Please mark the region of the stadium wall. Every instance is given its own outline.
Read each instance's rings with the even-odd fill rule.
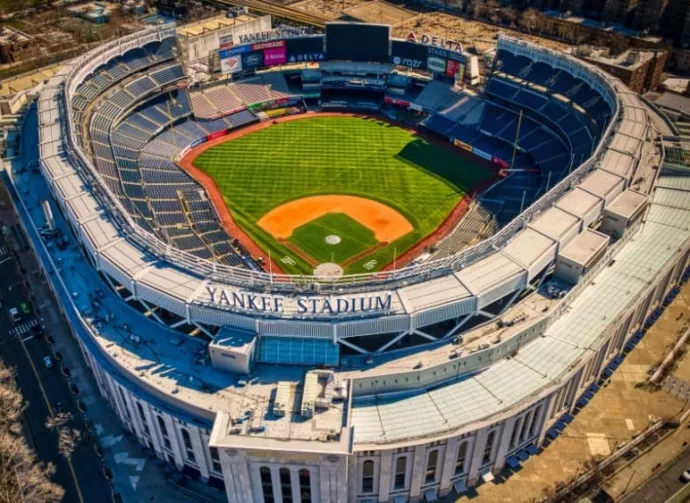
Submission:
[[[176,466],[198,472],[203,479],[222,479],[229,502],[262,501],[261,468],[267,467],[276,501],[283,501],[280,491],[280,469],[287,469],[294,493],[299,485],[299,470],[309,470],[312,502],[359,501],[375,498],[379,501],[391,501],[397,496],[413,501],[476,484],[484,475],[499,472],[509,457],[530,445],[541,445],[551,426],[574,408],[577,398],[594,383],[612,360],[621,355],[626,344],[635,337],[647,318],[676,284],[688,264],[690,244],[687,240],[658,270],[654,280],[600,333],[587,357],[575,362],[572,368],[535,393],[499,412],[451,431],[442,431],[432,436],[412,436],[391,441],[354,443],[347,452],[328,452],[328,443],[277,442],[270,450],[263,445],[237,447],[239,437],[226,437],[216,429],[219,414],[188,398],[158,389],[123,361],[112,357],[93,322],[82,316],[83,309],[62,278],[68,271],[58,267],[52,258],[57,251],[49,249],[41,239],[37,229],[40,224],[24,205],[22,191],[13,193],[23,222],[54,290],[73,327],[75,336],[96,378],[101,392],[128,430],[135,434],[141,444],[153,450],[160,459],[173,461]],[[142,332],[151,329],[155,336],[168,337],[173,331],[142,320]],[[425,390],[438,384],[426,371],[408,375],[425,379]],[[401,485],[396,484],[396,468],[401,457],[407,459]],[[564,299],[553,319],[566,309],[569,299]],[[427,477],[431,457],[436,459],[432,477]],[[98,279],[93,285],[108,291],[106,282]],[[386,320],[365,320],[361,325],[382,323]],[[381,388],[381,392],[392,393],[406,390]],[[295,332],[303,332],[307,327],[295,324]],[[538,326],[530,337],[546,329]],[[583,291],[578,289],[572,292],[573,298]],[[354,381],[349,395],[356,394]],[[211,447],[218,449],[217,462]],[[65,238],[74,245],[74,235]],[[459,454],[464,452],[463,463],[459,463]],[[637,247],[634,241],[623,245]],[[374,325],[372,333],[382,329]]]

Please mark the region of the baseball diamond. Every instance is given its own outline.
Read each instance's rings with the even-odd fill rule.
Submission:
[[[188,492],[206,482],[233,503],[416,503],[461,496],[497,476],[508,495],[522,464],[545,449],[559,449],[558,437],[602,387],[644,336],[690,276],[690,165],[680,156],[669,157],[669,142],[690,151],[687,141],[669,136],[670,119],[611,75],[580,58],[501,34],[482,74],[477,54],[391,37],[390,25],[328,22],[324,33],[284,35],[284,30],[272,31],[272,18],[244,12],[212,32],[165,23],[107,42],[68,62],[24,97],[20,149],[1,173],[24,230],[101,393],[128,433],[167,470],[199,481],[183,487]],[[644,412],[619,434],[602,440],[612,452],[648,427]],[[628,411],[612,408],[605,419],[626,424]],[[256,42],[238,45],[238,30]]]
[[[401,128],[378,118],[311,114],[270,126],[204,149],[198,157],[192,150],[189,160],[213,179],[235,221],[257,244],[277,257],[291,256],[296,263],[280,265],[285,272],[311,274],[315,265],[304,256],[287,245],[284,240],[289,238],[293,245],[305,244],[304,252],[320,261],[327,261],[332,252],[339,263],[364,250],[352,246],[358,239],[350,240],[347,247],[314,254],[316,243],[311,244],[303,229],[299,238],[290,238],[291,220],[302,221],[308,214],[321,215],[344,206],[348,214],[356,220],[378,233],[377,240],[383,243],[369,254],[360,254],[354,263],[344,264],[346,273],[365,272],[364,265],[374,259],[383,267],[423,238],[433,233],[456,206],[476,188],[495,178],[497,172],[420,136],[412,130]],[[338,223],[339,219],[329,218],[320,222],[320,228],[329,235],[328,223]],[[351,197],[338,202],[337,195]],[[337,224],[331,233],[338,233]]]

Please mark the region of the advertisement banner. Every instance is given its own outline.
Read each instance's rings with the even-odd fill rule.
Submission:
[[[262,52],[252,52],[242,56],[242,70],[252,70],[264,67],[264,56]]]
[[[473,147],[470,145],[455,138],[453,142],[455,146],[459,147],[464,150],[471,152],[473,151]]]
[[[463,64],[459,64],[457,79],[458,82],[464,82],[465,73],[466,67],[467,66]]]
[[[190,148],[193,148],[201,144],[205,143],[206,139],[206,137],[201,137],[194,141],[190,144]]]
[[[433,56],[444,59],[448,59],[458,61],[463,63],[467,60],[464,55],[460,53],[433,46],[427,46],[429,58]]]
[[[389,97],[384,97],[384,101],[385,103],[397,106],[405,107],[406,108],[410,106],[410,103],[406,101],[393,98]]]
[[[228,33],[230,34],[220,35],[219,38],[219,45],[220,49],[227,49],[231,48],[234,44],[233,33]]]
[[[429,57],[427,63],[427,67],[429,71],[436,73],[440,73],[444,74],[446,70],[446,60],[436,57]]]
[[[279,48],[287,46],[285,40],[276,40],[272,41],[254,44],[251,47],[253,51],[260,51],[268,49]]]
[[[227,134],[227,129],[222,129],[224,130],[217,131],[208,135],[207,134],[206,140],[209,141],[223,136]]]
[[[268,66],[282,65],[286,63],[286,49],[284,46],[282,47],[267,49],[263,52],[264,58],[264,62],[265,66],[270,67]]]
[[[234,56],[251,52],[251,45],[245,45],[233,47],[229,49],[220,50],[219,55],[220,59],[225,59]]]
[[[227,74],[231,74],[236,73],[242,71],[242,60],[241,56],[237,55],[238,56],[232,56],[221,60],[221,69],[222,73]]]
[[[509,168],[509,166],[507,162],[499,157],[493,156],[491,159],[494,163],[498,165],[502,168],[505,169]]]
[[[447,60],[446,72],[446,76],[447,76],[454,79],[457,77],[460,65],[457,61],[451,60]]]
[[[473,148],[473,153],[483,159],[490,161],[492,160],[492,155],[476,148]]]
[[[411,42],[392,40],[391,45],[391,62],[398,66],[403,66],[414,69],[420,69],[424,70],[426,68],[428,51],[425,46]]]
[[[286,55],[288,63],[297,63],[315,61],[321,61],[325,59],[324,48],[324,40],[323,36],[314,36],[312,37],[303,37],[290,39],[286,40]]]

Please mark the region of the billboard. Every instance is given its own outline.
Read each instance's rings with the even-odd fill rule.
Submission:
[[[453,139],[453,144],[458,147],[469,152],[473,152],[473,147],[469,144],[457,139]]]
[[[482,150],[475,148],[474,147],[473,152],[473,153],[479,157],[490,161],[492,160],[492,155]]]
[[[264,67],[264,54],[260,51],[247,53],[241,56],[242,61],[240,70],[253,70]]]
[[[426,69],[427,63],[428,49],[423,45],[405,41],[393,40],[391,44],[391,62],[398,66],[403,66],[414,69]]]
[[[446,60],[435,56],[429,56],[427,62],[427,67],[430,72],[445,74],[446,70]]]
[[[252,48],[250,45],[245,45],[243,46],[238,46],[227,49],[221,50],[219,52],[219,56],[221,60],[234,56],[251,52]]]
[[[242,56],[237,55],[226,58],[220,60],[222,74],[231,74],[236,73],[242,71]]]
[[[389,62],[390,54],[390,25],[380,25],[336,22],[326,24],[326,59],[331,60]]]
[[[281,65],[285,64],[287,60],[286,55],[286,50],[285,46],[281,47],[271,48],[264,50],[263,56],[264,65],[268,67],[276,65]]]
[[[447,76],[454,79],[458,76],[459,71],[460,63],[454,60],[447,60],[446,67],[446,76]]]
[[[324,46],[324,37],[320,35],[318,36],[291,38],[286,40],[286,57],[288,63],[297,63],[313,61],[320,61],[325,59]]]

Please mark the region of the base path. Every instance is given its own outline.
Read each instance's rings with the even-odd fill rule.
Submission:
[[[442,148],[451,149],[459,156],[468,158],[477,163],[498,173],[496,165],[452,145],[425,131],[415,129],[411,126],[377,114],[338,112],[307,112],[300,115],[288,116],[250,125],[233,131],[226,135],[212,140],[193,148],[178,162],[179,166],[202,185],[215,208],[221,223],[228,233],[239,241],[244,248],[255,258],[261,258],[268,267],[269,257],[234,220],[219,189],[213,179],[194,165],[194,161],[206,150],[224,142],[250,134],[269,127],[274,124],[320,116],[339,116],[366,117],[384,121],[405,129],[420,137],[432,142]],[[397,261],[397,267],[401,267],[410,262],[427,247],[448,234],[464,215],[472,198],[466,195],[437,230],[399,257]],[[271,260],[274,272],[280,273],[284,272],[275,260]],[[391,239],[382,239],[377,236],[381,241],[393,242]],[[384,269],[390,269],[393,264],[389,264]],[[477,192],[476,187],[473,193]]]
[[[343,213],[371,230],[379,242],[392,242],[414,230],[412,224],[400,213],[394,209],[377,201],[361,197],[346,195],[321,195],[306,197],[283,204],[266,213],[257,224],[277,239],[286,239],[290,237],[295,229],[316,219],[328,213]]]

